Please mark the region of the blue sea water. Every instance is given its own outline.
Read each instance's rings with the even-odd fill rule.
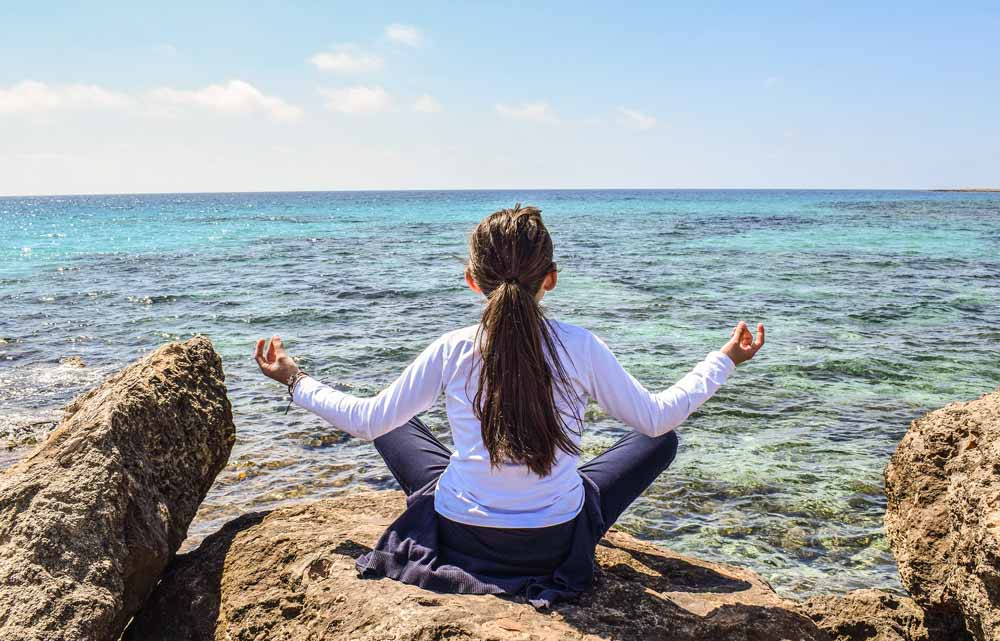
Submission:
[[[349,438],[299,409],[286,413],[282,388],[260,376],[250,357],[253,340],[279,332],[306,370],[369,395],[389,383],[426,344],[447,330],[477,322],[481,301],[464,287],[461,264],[468,233],[483,215],[518,201],[542,206],[561,270],[558,288],[544,299],[549,315],[590,328],[605,340],[630,371],[651,389],[663,389],[723,342],[738,319],[767,324],[768,343],[757,359],[740,367],[727,385],[680,429],[683,443],[676,462],[628,512],[620,523],[635,534],[689,554],[753,567],[789,597],[864,587],[898,588],[895,566],[882,533],[882,470],[912,418],[949,402],[975,397],[1000,386],[1000,194],[844,191],[458,191],[222,194],[0,198],[0,443],[8,443],[0,468],[28,454],[72,396],[163,342],[206,333],[222,354],[239,435],[233,453],[191,528],[193,542],[240,513],[367,487],[395,486],[370,444]],[[624,427],[591,405],[585,444],[588,458],[624,433]],[[446,437],[447,422],[440,402],[425,420]],[[62,361],[76,354],[87,364],[80,369]]]

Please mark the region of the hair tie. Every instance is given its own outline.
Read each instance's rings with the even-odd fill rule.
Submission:
[[[503,282],[509,284],[519,284],[517,277],[510,277],[503,279],[502,283]]]

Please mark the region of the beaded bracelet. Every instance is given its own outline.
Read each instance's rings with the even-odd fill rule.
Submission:
[[[297,383],[302,379],[308,376],[308,374],[301,370],[300,370],[290,378],[287,384],[289,398],[289,402],[284,413],[287,414],[291,406],[294,397],[293,396],[294,389]]]

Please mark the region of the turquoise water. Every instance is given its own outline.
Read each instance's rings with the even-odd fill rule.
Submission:
[[[349,438],[299,409],[286,414],[282,388],[260,376],[249,356],[254,339],[279,332],[306,370],[369,395],[388,383],[428,342],[447,330],[476,322],[481,302],[464,287],[460,270],[467,234],[482,215],[518,200],[541,206],[555,242],[561,281],[544,302],[552,316],[588,327],[604,338],[635,376],[651,388],[664,388],[722,342],[739,318],[768,325],[768,344],[756,360],[741,367],[725,388],[681,428],[682,446],[676,462],[622,519],[628,530],[686,553],[751,566],[789,597],[869,586],[896,588],[899,580],[882,532],[882,469],[911,419],[950,401],[975,397],[1000,385],[1000,194],[822,191],[530,191],[522,192],[395,192],[0,198],[0,441],[13,448],[0,457],[0,467],[26,455],[70,397],[159,344],[204,332],[223,356],[238,429],[238,443],[190,531],[195,541],[243,511],[336,494],[358,487],[390,488],[394,484],[370,444]],[[624,432],[622,426],[591,406],[585,443],[588,457]],[[441,403],[425,418],[437,432],[447,432]],[[88,365],[79,369],[60,361],[75,354]]]

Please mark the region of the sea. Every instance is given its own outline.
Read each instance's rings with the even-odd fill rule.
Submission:
[[[206,334],[222,356],[237,429],[234,450],[191,526],[185,549],[242,513],[371,488],[396,487],[371,444],[348,436],[303,410],[288,407],[283,387],[261,375],[251,357],[255,339],[278,334],[304,369],[357,395],[372,395],[390,383],[425,346],[444,332],[478,322],[483,300],[465,286],[462,275],[469,233],[484,215],[517,202],[539,206],[554,240],[560,282],[543,300],[548,316],[586,327],[602,338],[630,372],[652,392],[665,389],[726,340],[737,320],[766,324],[767,344],[754,360],[741,365],[723,388],[681,426],[678,459],[618,522],[627,531],[682,553],[753,568],[789,598],[868,587],[900,590],[898,574],[883,532],[883,470],[912,419],[948,403],[975,398],[1000,386],[1000,194],[909,191],[512,190],[173,194],[0,198],[0,469],[28,455],[58,420],[62,405],[160,344]],[[592,404],[587,410],[584,459],[608,447],[628,429]],[[449,426],[440,400],[423,418],[447,443]]]

